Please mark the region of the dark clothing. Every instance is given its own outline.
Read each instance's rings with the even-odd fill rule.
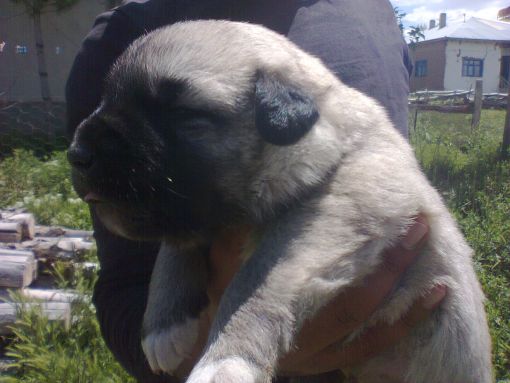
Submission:
[[[75,60],[67,85],[68,133],[72,135],[78,124],[98,106],[104,79],[111,65],[133,40],[145,33],[161,26],[183,20],[200,19],[227,19],[261,24],[287,36],[303,49],[318,57],[347,84],[356,88],[381,102],[402,134],[407,136],[407,99],[410,64],[406,47],[395,21],[392,6],[385,0],[242,0],[139,0],[132,1],[98,17]],[[170,382],[170,378],[159,377],[150,373],[140,348],[140,327],[145,306],[150,276],[159,245],[129,241],[112,235],[94,218],[95,234],[101,268],[94,296],[98,317],[106,342],[122,365],[142,382]]]

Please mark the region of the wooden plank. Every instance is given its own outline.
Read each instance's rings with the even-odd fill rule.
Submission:
[[[35,288],[30,287],[14,290],[11,288],[0,288],[0,302],[12,302],[11,292],[14,291],[24,297],[30,302],[57,302],[72,303],[77,300],[82,298],[82,295],[75,291],[71,290],[64,290],[52,288]]]
[[[57,227],[39,226],[36,225],[35,229],[36,231],[36,235],[40,237],[68,237],[77,238],[92,239],[93,235],[93,231],[80,230],[70,229],[61,227]]]
[[[472,111],[472,107],[470,104],[466,105],[426,105],[427,104],[421,105],[417,104],[416,107],[421,111],[435,111],[445,113],[471,113]]]
[[[22,263],[18,262],[9,262],[1,261],[0,268],[0,286],[5,287],[19,288],[28,286],[36,279],[32,277],[36,272],[36,262],[26,262]]]
[[[3,287],[22,288],[31,284],[37,277],[37,260],[32,252],[10,250],[4,249],[0,249],[0,286]]]
[[[20,242],[22,237],[22,224],[17,222],[0,222],[0,242]]]
[[[416,95],[427,95],[431,94],[446,95],[463,95],[472,93],[472,91],[470,90],[447,90],[441,91],[437,90],[435,91],[425,90],[421,90],[423,91],[418,91],[411,93],[411,96]]]
[[[89,251],[93,247],[93,243],[86,241],[82,238],[65,238],[58,241],[57,246],[60,250],[72,252],[74,253],[78,252]]]
[[[5,335],[11,333],[12,331],[9,327],[15,323],[20,309],[25,309],[40,308],[43,315],[51,321],[61,321],[67,329],[69,328],[71,320],[71,306],[69,303],[61,302],[26,303],[21,304],[19,303],[7,302],[5,303],[0,303],[0,335]]]
[[[35,256],[34,252],[28,250],[10,249],[4,248],[0,248],[0,256],[10,256],[8,255],[15,256]]]
[[[13,245],[18,249],[27,249],[33,252],[38,259],[45,259],[49,261],[62,260],[75,260],[79,258],[93,247],[94,243],[82,237],[76,238],[64,238],[42,237],[37,237],[32,240]]]
[[[18,214],[8,217],[8,221],[16,222],[21,223],[22,227],[22,240],[33,239],[35,235],[35,219],[33,214],[27,213],[21,213],[23,214]]]
[[[29,250],[33,252],[37,258],[44,258],[55,252],[56,245],[60,239],[56,238],[45,238],[37,237],[32,240],[23,242],[23,243],[14,245],[17,250]]]
[[[77,292],[70,291],[51,289],[39,289],[25,288],[21,290],[21,294],[25,297],[32,299],[49,302],[60,302],[71,303],[75,301],[81,297]]]

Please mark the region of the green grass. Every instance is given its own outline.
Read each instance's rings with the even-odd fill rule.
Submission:
[[[24,149],[18,149],[13,151],[11,156],[4,158],[0,163],[0,209],[10,206],[24,207],[34,214],[38,223],[46,225],[59,225],[81,229],[91,229],[91,222],[87,205],[78,198],[72,186],[70,178],[70,168],[66,160],[64,151],[58,151],[39,159],[31,152]]]
[[[493,194],[499,187],[503,187],[510,174],[510,167],[508,162],[499,162],[500,146],[504,121],[504,113],[500,111],[484,111],[479,129],[472,131],[470,127],[471,116],[463,114],[451,114],[447,115],[434,112],[420,113],[416,132],[411,132],[411,141],[415,148],[416,154],[429,178],[433,184],[441,190],[453,207],[459,208],[467,204],[476,209],[476,197],[479,192]],[[492,183],[492,190],[488,190],[488,183]]]
[[[480,127],[472,132],[470,128],[470,116],[458,114],[420,113],[415,131],[411,132],[411,141],[424,170],[432,182],[444,196],[471,246],[476,250],[475,266],[487,297],[487,310],[493,343],[493,358],[497,380],[510,380],[510,162],[498,161],[504,118],[502,111],[483,111]],[[18,340],[10,347],[11,355],[17,357],[18,374],[0,378],[0,382],[61,382],[72,383],[132,382],[115,361],[103,343],[90,301],[86,299],[74,306],[75,321],[69,331],[56,324],[49,323],[36,313],[24,313],[16,329]],[[68,166],[62,151],[37,156],[26,150],[17,149],[0,162],[0,208],[13,205],[24,206],[34,213],[40,223],[82,228],[90,228],[87,206],[78,199],[71,186]],[[78,275],[71,282],[89,298],[91,290],[91,282]]]
[[[483,110],[480,127],[472,132],[470,128],[471,115],[458,114],[442,114],[434,112],[419,113],[416,131],[411,132],[411,141],[424,170],[433,184],[440,190],[459,223],[468,241],[475,251],[475,265],[487,299],[486,305],[493,344],[493,359],[497,380],[510,379],[510,175],[510,161],[500,161],[500,144],[502,140],[505,112],[499,111]]]

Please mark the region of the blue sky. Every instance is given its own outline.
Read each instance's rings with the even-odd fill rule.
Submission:
[[[439,20],[439,14],[443,12],[447,13],[447,22],[461,21],[465,18],[478,17],[487,19],[496,20],[498,10],[510,6],[510,0],[390,0],[392,4],[407,14],[403,21],[405,27],[407,28],[411,25],[417,25],[428,24],[431,19]]]

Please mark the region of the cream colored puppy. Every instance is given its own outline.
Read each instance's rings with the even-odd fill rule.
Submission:
[[[366,326],[379,322],[391,323],[402,317],[417,299],[438,284],[447,285],[447,297],[429,319],[393,348],[348,372],[362,383],[393,382],[422,383],[488,383],[492,381],[490,342],[484,310],[484,298],[472,267],[472,253],[438,194],[424,177],[407,142],[397,132],[378,103],[341,83],[319,60],[305,53],[283,37],[260,26],[222,21],[193,21],[159,29],[135,41],[119,59],[109,75],[102,105],[78,129],[70,153],[76,189],[94,206],[100,218],[112,231],[127,237],[163,241],[152,278],[143,331],[143,347],[152,369],[171,373],[188,354],[196,340],[198,316],[206,305],[207,255],[212,238],[223,229],[239,224],[254,225],[253,251],[224,294],[203,355],[189,377],[187,383],[267,383],[277,374],[278,359],[293,347],[293,340],[302,323],[346,287],[358,284],[382,262],[382,250],[397,242],[420,211],[430,222],[430,236],[426,249]]]

